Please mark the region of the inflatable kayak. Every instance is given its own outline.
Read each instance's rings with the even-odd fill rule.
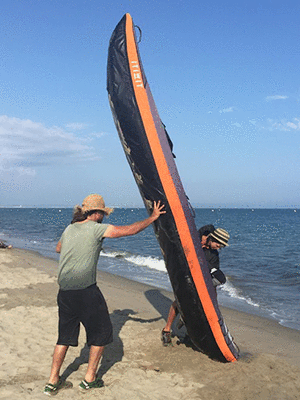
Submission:
[[[222,361],[237,361],[239,352],[227,328],[219,308],[216,294],[201,245],[193,214],[178,173],[172,151],[172,143],[159,116],[143,69],[132,19],[129,14],[125,14],[113,32],[109,43],[107,70],[107,87],[110,104],[117,130],[128,161],[147,210],[151,214],[153,201],[161,200],[167,212],[154,223],[154,230],[161,249],[179,310],[193,344],[200,350],[212,358]]]

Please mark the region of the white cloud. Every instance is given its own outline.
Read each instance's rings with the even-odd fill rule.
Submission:
[[[272,131],[274,130],[289,131],[300,131],[300,120],[297,118],[295,118],[291,121],[275,121],[271,119],[268,119],[268,124],[269,124],[267,128],[268,129]]]
[[[234,111],[234,107],[230,107],[223,109],[218,112],[220,113],[226,113],[233,112]]]
[[[82,131],[87,129],[91,127],[90,126],[89,124],[81,123],[67,123],[69,124],[65,124],[65,127],[68,131],[69,133],[69,130],[76,131]],[[91,132],[93,133],[88,133],[85,137],[86,141],[91,140],[95,138],[100,138],[107,134],[103,132]]]
[[[72,133],[66,132],[63,128],[54,126],[49,128],[40,123],[29,120],[22,120],[18,118],[12,118],[5,116],[0,116],[0,173],[6,171],[15,172],[22,175],[34,176],[36,172],[36,167],[63,164],[78,161],[96,159],[96,157],[93,149],[87,145],[85,140],[76,136]]]
[[[268,96],[266,97],[266,101],[281,100],[285,100],[289,97],[288,96],[280,95],[275,95],[273,96]]]
[[[36,175],[36,171],[32,168],[22,167],[18,167],[14,169],[17,171],[16,172],[21,176],[23,175],[34,176]]]
[[[97,133],[96,131],[95,133],[91,133],[90,136],[94,138],[100,138],[106,135],[108,133],[101,132]]]
[[[89,126],[88,124],[82,123],[69,123],[64,126],[68,129],[70,129],[75,131],[87,129]]]
[[[294,121],[296,122],[288,122],[287,121],[286,126],[294,130],[299,130],[300,128],[300,123],[299,119],[296,119],[295,117]]]

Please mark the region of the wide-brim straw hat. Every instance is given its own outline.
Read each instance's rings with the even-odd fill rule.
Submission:
[[[215,231],[208,236],[210,236],[214,238],[216,240],[221,244],[225,246],[229,246],[228,243],[228,241],[230,237],[229,233],[225,230],[221,228],[218,228],[214,230]]]
[[[113,208],[105,207],[105,203],[102,196],[98,194],[91,194],[84,199],[82,203],[82,211],[84,214],[90,211],[99,210],[99,211],[103,211],[107,216],[111,214],[113,212]]]

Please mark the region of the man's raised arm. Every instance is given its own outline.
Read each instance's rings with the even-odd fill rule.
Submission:
[[[141,221],[136,222],[130,225],[123,226],[119,226],[109,225],[104,234],[104,237],[111,238],[115,238],[127,236],[134,235],[140,232],[146,228],[152,223],[159,218],[160,215],[166,213],[166,211],[163,211],[164,205],[161,205],[160,201],[156,202],[154,200],[153,210],[152,215],[147,218]]]

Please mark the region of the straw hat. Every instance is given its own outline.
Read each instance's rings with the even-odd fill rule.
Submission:
[[[99,210],[99,211],[103,211],[107,216],[111,214],[114,210],[111,208],[105,207],[105,203],[102,196],[98,194],[91,194],[84,199],[82,203],[82,210],[84,214],[90,211]]]
[[[225,230],[221,228],[218,228],[214,230],[215,231],[208,236],[210,236],[214,238],[216,240],[221,244],[225,246],[229,246],[228,243],[228,241],[230,237],[229,233]]]

